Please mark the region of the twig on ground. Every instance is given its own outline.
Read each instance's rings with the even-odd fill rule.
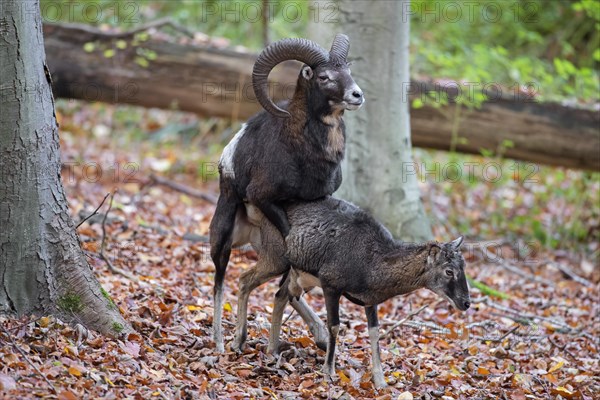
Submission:
[[[111,195],[109,206],[107,211],[104,215],[102,223],[102,238],[99,257],[104,261],[105,261],[110,271],[114,273],[119,274],[135,282],[140,282],[136,277],[120,268],[114,266],[104,252],[106,243],[106,220],[111,210],[113,202],[114,196],[114,191]]]
[[[523,277],[529,280],[548,286],[555,286],[555,283],[547,279],[539,277],[535,275],[525,272],[519,268],[509,263],[501,257],[492,253],[483,246],[479,246],[474,249],[478,251],[482,254],[484,258],[504,268],[513,273]]]
[[[410,313],[404,318],[393,325],[384,333],[380,336],[380,338],[384,338],[390,334],[393,330],[400,326],[404,324],[410,319],[418,314],[430,305],[428,303],[417,310]]]
[[[2,324],[0,324],[0,327],[5,335],[14,347],[22,356],[27,362],[45,381],[54,393],[58,393],[56,389],[53,385],[48,379],[39,369],[29,358],[25,352],[17,345],[12,336]]]
[[[76,229],[78,228],[85,222],[98,213],[99,209],[102,207],[106,200],[110,195],[112,193],[108,192],[110,193],[107,193],[100,204],[91,214],[84,218],[77,224]]]
[[[217,199],[215,196],[202,192],[198,190],[176,182],[171,181],[165,178],[152,174],[150,177],[150,184],[155,184],[162,185],[171,189],[185,194],[211,203],[216,205]]]
[[[519,325],[515,325],[514,327],[502,335],[501,337],[497,338],[484,338],[484,340],[492,342],[501,342],[507,337],[511,334],[515,332],[520,327]]]
[[[578,275],[568,267],[562,263],[554,262],[548,262],[547,264],[557,269],[570,278],[570,279],[587,287],[593,287],[594,285],[588,280]]]
[[[488,297],[481,302],[495,309],[506,313],[508,317],[518,322],[528,323],[530,324],[537,320],[546,322],[553,326],[553,329],[562,333],[573,334],[585,337],[593,341],[595,341],[592,335],[583,331],[583,328],[579,327],[575,328],[563,322],[561,322],[551,318],[528,313],[510,308],[494,302]]]

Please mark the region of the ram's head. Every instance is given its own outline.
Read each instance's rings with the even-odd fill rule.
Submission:
[[[271,70],[278,64],[287,60],[297,60],[304,63],[299,76],[307,81],[310,87],[317,90],[332,108],[352,110],[358,109],[364,102],[363,92],[352,77],[347,58],[349,47],[349,38],[343,34],[336,34],[331,49],[327,51],[314,42],[306,39],[284,39],[270,45],[261,52],[254,66],[252,77],[254,91],[258,100],[265,110],[275,116],[283,118],[290,118],[290,113],[274,104],[268,94],[268,76]]]

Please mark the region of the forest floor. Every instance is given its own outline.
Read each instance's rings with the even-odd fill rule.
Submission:
[[[205,237],[215,205],[151,181],[152,173],[216,197],[219,188],[213,170],[224,138],[232,133],[215,121],[197,121],[193,116],[149,110],[132,112],[130,108],[59,103],[64,184],[73,218],[77,222],[97,208],[107,193],[115,192],[113,205],[106,219],[106,253],[113,263],[135,279],[110,272],[99,256],[102,239],[102,220],[108,209],[108,199],[96,215],[77,228],[82,244],[100,281],[138,333],[121,342],[68,326],[53,317],[41,316],[18,320],[0,318],[0,397],[21,399],[41,397],[66,399],[121,398],[293,399],[298,398],[367,399],[597,399],[600,392],[600,369],[598,352],[600,329],[599,312],[598,175],[558,169],[533,169],[525,179],[515,175],[529,167],[518,168],[502,179],[449,180],[447,174],[420,180],[420,188],[437,240],[449,241],[459,233],[466,235],[465,257],[468,275],[500,293],[471,286],[473,307],[463,314],[426,289],[387,301],[378,308],[382,333],[401,321],[405,321],[380,339],[385,376],[391,387],[377,392],[370,382],[371,360],[364,310],[342,299],[336,378],[332,381],[319,373],[325,352],[317,349],[303,321],[294,313],[285,322],[282,334],[288,348],[278,356],[266,355],[267,335],[277,279],[255,290],[250,297],[248,344],[244,353],[216,354],[211,337],[213,267]],[[225,340],[231,342],[235,320],[237,282],[241,273],[256,262],[257,254],[250,250],[234,250],[226,278]],[[440,175],[447,162],[497,163],[502,168],[509,168],[509,161],[475,157],[450,159],[446,153],[417,150],[418,165],[441,161]],[[306,294],[307,300],[325,320],[322,295]],[[185,136],[188,130],[200,131],[200,135]]]

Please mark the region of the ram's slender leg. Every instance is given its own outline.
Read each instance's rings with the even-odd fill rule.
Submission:
[[[367,315],[369,337],[372,355],[372,367],[373,369],[372,374],[374,383],[376,388],[380,389],[388,386],[384,377],[380,356],[380,351],[378,341],[379,339],[377,309],[377,305],[365,307],[366,317]]]
[[[324,293],[327,312],[327,324],[329,332],[329,337],[325,362],[322,369],[322,372],[330,376],[335,375],[335,360],[336,342],[339,331],[339,303],[341,294],[339,292],[328,289],[324,289]]]
[[[221,181],[221,192],[214,215],[209,228],[210,236],[211,254],[215,267],[214,304],[213,329],[213,336],[216,346],[217,352],[224,352],[223,333],[222,329],[223,289],[225,273],[229,261],[232,243],[232,237],[237,209],[240,204],[232,191],[227,189],[227,184]]]
[[[247,306],[250,293],[257,287],[263,284],[272,278],[282,274],[282,272],[288,269],[285,263],[272,262],[268,257],[261,257],[254,267],[244,272],[241,276],[239,282],[238,307],[235,338],[232,344],[232,350],[237,351],[241,351],[245,343],[247,335]]]

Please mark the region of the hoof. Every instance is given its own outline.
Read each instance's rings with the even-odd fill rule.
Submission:
[[[314,340],[317,347],[323,351],[327,351],[328,342],[329,340],[329,336],[326,330],[318,330],[314,336]]]
[[[217,343],[216,345],[216,349],[215,349],[217,353],[224,353],[225,351],[224,344],[222,343]]]
[[[277,344],[273,345],[270,342],[267,348],[267,353],[273,355],[278,355],[279,353],[279,347]]]
[[[389,385],[383,380],[384,381],[376,382],[375,380],[374,385],[377,390],[381,390],[389,387]]]
[[[335,375],[335,368],[331,365],[324,364],[321,370],[322,373],[330,378],[333,378]]]
[[[231,345],[230,347],[231,351],[232,351],[238,354],[242,354],[244,349],[244,345],[243,343],[239,343],[236,341],[234,341]]]

